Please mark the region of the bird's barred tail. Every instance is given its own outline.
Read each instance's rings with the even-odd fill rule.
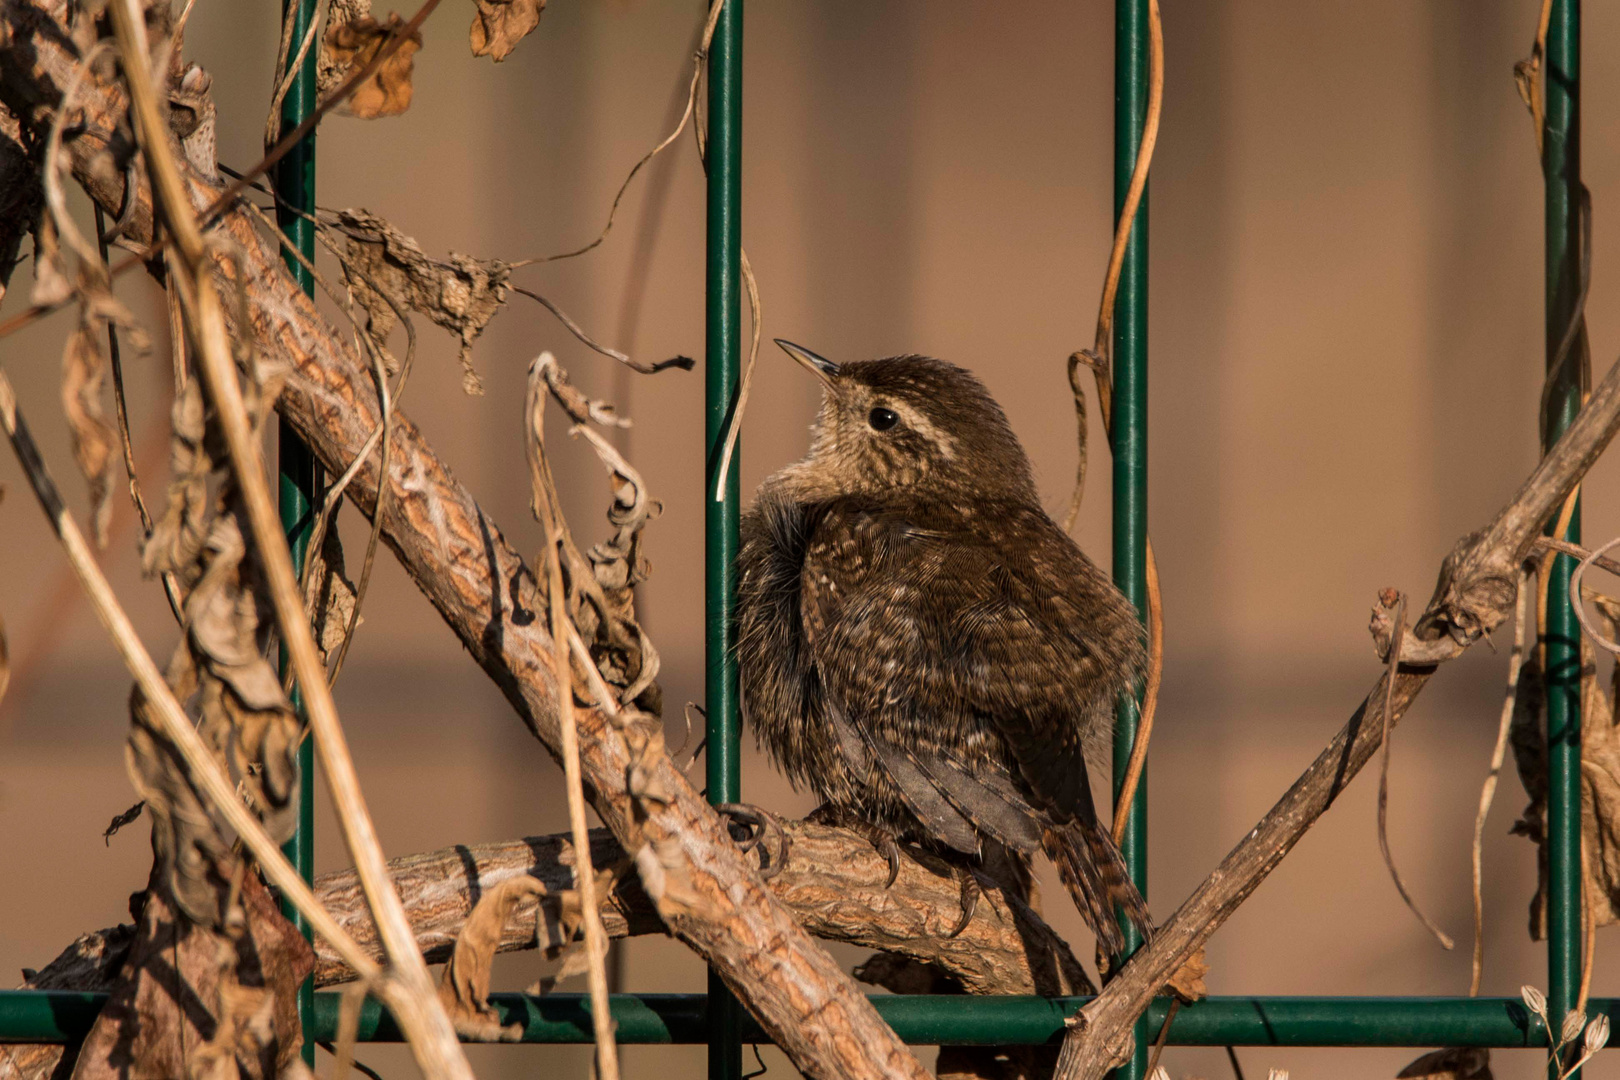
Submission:
[[[1145,937],[1151,937],[1153,925],[1145,900],[1130,879],[1122,854],[1106,830],[1095,820],[1077,821],[1047,828],[1042,837],[1043,850],[1053,862],[1080,912],[1110,955],[1118,957],[1124,950],[1124,939],[1114,914],[1116,904]]]

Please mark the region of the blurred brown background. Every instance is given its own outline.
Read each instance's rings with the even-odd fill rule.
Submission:
[[[1489,518],[1534,463],[1542,342],[1542,191],[1530,124],[1510,77],[1533,36],[1536,1],[1285,3],[1166,2],[1167,98],[1151,198],[1151,530],[1161,560],[1167,620],[1166,677],[1150,778],[1152,907],[1164,917],[1258,818],[1345,719],[1378,673],[1364,625],[1377,588],[1394,584],[1422,602],[1452,541]],[[1108,3],[758,0],[747,9],[744,235],[764,299],[764,329],[840,359],[919,350],[980,372],[1026,442],[1050,509],[1066,503],[1076,454],[1063,358],[1089,339],[1110,235],[1112,8]],[[332,118],[320,130],[319,202],[380,211],[427,248],[514,260],[569,249],[596,235],[622,176],[677,116],[701,5],[692,0],[561,0],[502,66],[468,56],[466,0],[450,0],[428,24],[410,113],[384,122]],[[1391,843],[1419,899],[1465,945],[1445,954],[1405,911],[1378,860],[1372,776],[1363,777],[1212,943],[1213,993],[1461,994],[1468,986],[1468,844],[1506,668],[1504,650],[1475,649],[1436,678],[1398,735],[1391,773]],[[10,454],[0,454],[0,604],[17,672],[0,720],[0,973],[45,963],[78,932],[118,921],[150,862],[144,823],[103,844],[101,829],[134,799],[121,762],[128,678],[75,589]],[[392,854],[566,828],[560,773],[385,554],[338,695],[385,845]],[[488,395],[463,397],[450,339],[423,323],[424,352],[402,403],[510,537],[533,547],[519,418],[525,364],[550,347],[585,388],[618,401],[636,424],[621,440],[667,511],[648,533],[655,570],[643,607],[663,657],[672,744],[680,742],[680,704],[702,695],[701,372],[632,378],[583,348],[539,307],[517,296],[475,349]],[[605,341],[647,359],[703,354],[703,195],[696,155],[686,137],[638,179],[606,244],[586,257],[517,272]],[[278,28],[273,1],[199,0],[187,50],[214,75],[222,161],[240,167],[256,159]],[[1585,174],[1597,209],[1591,340],[1600,373],[1620,343],[1608,265],[1620,167],[1611,103],[1620,98],[1620,10],[1587,4]],[[1534,850],[1506,833],[1524,799],[1509,775],[1487,829],[1487,994],[1545,982],[1543,950],[1525,937]],[[802,453],[817,388],[766,345],[743,438],[743,488]],[[65,314],[5,342],[7,365],[59,476],[72,475],[55,387]],[[1240,1050],[1248,1075],[1391,1076],[1415,1051]],[[127,502],[104,563],[160,657],[174,632],[157,588],[140,581]],[[163,482],[166,360],[131,360],[132,418],[148,488]],[[625,950],[626,987],[646,991],[701,990],[703,969],[677,943],[638,939]],[[577,533],[599,530],[607,494],[589,449],[556,438],[554,449]],[[474,1048],[484,1076],[587,1068],[581,1049]],[[1587,536],[1620,533],[1620,468],[1608,461],[1587,486]],[[628,1077],[702,1076],[700,1049],[628,1049]],[[752,756],[743,772],[747,799],[794,814],[812,806]],[[1107,564],[1107,468],[1093,468],[1081,543]],[[1172,1075],[1229,1076],[1220,1051],[1169,1050]],[[1620,994],[1620,947],[1601,937],[1593,993]],[[497,965],[497,986],[521,988],[539,969],[527,956]],[[130,280],[124,295],[156,329],[163,324],[152,288]],[[370,1047],[360,1056],[393,1076],[411,1072],[402,1051]],[[321,869],[345,863],[328,815],[317,842]],[[1498,1076],[1536,1076],[1537,1054],[1504,1053]],[[1077,915],[1054,901],[1052,919],[1090,955]],[[357,553],[364,524],[350,511],[343,531]],[[25,302],[26,268],[0,313]],[[772,1075],[793,1075],[782,1056],[767,1050]],[[1591,1074],[1620,1075],[1604,1054]]]

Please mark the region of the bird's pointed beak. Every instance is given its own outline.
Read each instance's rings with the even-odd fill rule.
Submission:
[[[816,375],[831,389],[835,386],[834,381],[839,375],[840,370],[838,365],[799,345],[780,339],[774,339],[775,343],[791,357]]]

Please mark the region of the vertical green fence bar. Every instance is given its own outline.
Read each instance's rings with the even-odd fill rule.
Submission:
[[[1146,613],[1147,459],[1147,389],[1148,199],[1145,191],[1128,240],[1117,297],[1113,335],[1114,381],[1112,435],[1113,483],[1113,578],[1140,613]],[[1114,208],[1117,224],[1134,170],[1149,97],[1150,58],[1148,0],[1116,0]],[[1138,888],[1147,893],[1147,785],[1145,771],[1135,795],[1121,847]],[[1121,702],[1114,746],[1114,795],[1117,800],[1137,728],[1138,713],[1135,702]],[[1116,1074],[1125,1080],[1139,1080],[1145,1072],[1150,1038],[1145,1019],[1137,1022],[1135,1054]],[[1140,937],[1128,920],[1122,920],[1128,951],[1140,946]]]
[[[1549,755],[1548,840],[1549,874],[1547,913],[1549,1002],[1555,1027],[1577,1000],[1582,948],[1580,845],[1581,841],[1579,627],[1569,601],[1569,582],[1575,560],[1561,555],[1554,562],[1547,596],[1547,712]],[[1579,120],[1580,0],[1554,0],[1547,38],[1543,169],[1545,182],[1546,344],[1548,365],[1554,364],[1580,295],[1580,124]],[[1576,338],[1550,393],[1543,428],[1549,446],[1567,427],[1581,407],[1580,362],[1584,342]],[[1578,543],[1581,531],[1578,502],[1564,537]]]
[[[295,566],[301,573],[312,526],[312,511],[320,484],[319,471],[311,453],[284,420],[279,427],[279,509],[291,548]],[[280,199],[277,209],[278,223],[304,256],[313,261],[316,246],[313,224],[298,213],[315,213],[315,133],[309,133],[283,158],[274,171],[273,180]],[[283,850],[305,880],[313,881],[313,747],[307,735],[299,750],[300,789],[299,828]],[[316,61],[319,43],[311,46],[284,99],[282,110],[282,135],[292,130],[316,108]],[[316,12],[317,0],[284,0],[283,17],[291,10],[294,22],[288,63],[297,57],[298,48]],[[306,1064],[314,1064],[314,1045],[310,1036],[314,1004],[312,978],[299,989],[299,1008],[305,1034],[303,1056]],[[306,293],[313,295],[314,278],[289,252],[283,252],[284,259]],[[307,938],[312,932],[303,917],[284,902],[283,911]]]
[[[711,803],[737,802],[740,797],[740,713],[737,668],[733,649],[734,561],[739,543],[740,443],[735,453],[720,500],[715,497],[721,453],[735,405],[740,369],[740,282],[742,70],[743,0],[726,0],[721,10],[708,61],[708,91],[706,333],[706,610],[707,794]],[[740,1080],[742,1008],[713,971],[709,974],[709,1075],[712,1080]]]

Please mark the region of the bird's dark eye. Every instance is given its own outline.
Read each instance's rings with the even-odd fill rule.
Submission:
[[[871,410],[868,420],[872,429],[881,432],[887,431],[898,425],[899,417],[897,413],[887,408],[878,407]]]

